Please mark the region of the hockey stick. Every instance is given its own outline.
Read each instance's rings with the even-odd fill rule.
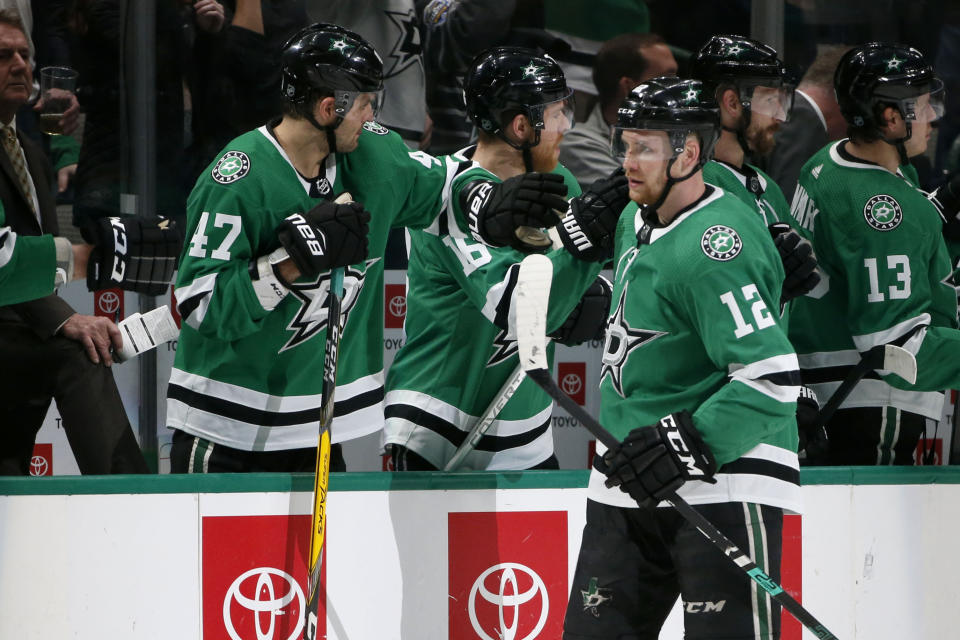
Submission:
[[[493,400],[479,420],[472,426],[466,437],[443,468],[445,472],[454,471],[468,454],[473,450],[494,422],[497,416],[513,395],[525,377],[523,368],[518,364],[510,376],[497,393]]]
[[[341,335],[340,313],[343,296],[344,267],[331,270],[327,304],[327,331],[324,349],[323,375],[321,390],[321,411],[313,493],[313,504],[308,561],[308,600],[304,610],[305,622],[304,640],[315,640],[318,621],[319,594],[318,590],[326,528],[326,501],[328,488],[331,446],[330,425],[333,417],[338,349]],[[335,199],[335,203],[345,203],[353,201],[349,193],[343,193]]]
[[[885,370],[895,374],[911,384],[916,383],[917,365],[914,355],[905,349],[891,344],[874,346],[862,356],[860,361],[852,369],[818,414],[814,429],[819,429],[823,428],[850,393],[869,371],[877,369]]]
[[[521,365],[532,379],[610,450],[619,445],[619,441],[596,420],[560,389],[550,374],[546,354],[546,313],[552,277],[552,264],[543,255],[535,254],[525,258],[521,264],[516,290],[518,351]],[[835,636],[797,601],[761,569],[714,525],[691,507],[683,498],[674,493],[665,500],[718,548],[735,564],[818,638],[826,640],[837,640]]]

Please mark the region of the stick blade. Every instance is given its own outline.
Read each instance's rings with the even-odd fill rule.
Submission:
[[[550,289],[552,284],[553,270],[552,262],[543,254],[532,254],[523,259],[520,264],[517,284],[515,289],[516,327],[520,365],[526,371],[548,368],[546,326]]]
[[[884,345],[884,359],[882,368],[888,372],[896,374],[910,384],[915,384],[917,373],[917,365],[916,360],[913,354],[904,348],[889,344]]]

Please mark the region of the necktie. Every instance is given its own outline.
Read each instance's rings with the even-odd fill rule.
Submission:
[[[30,179],[21,146],[17,138],[14,127],[3,127],[2,143],[16,175],[21,191],[35,216],[36,216],[30,183]]]

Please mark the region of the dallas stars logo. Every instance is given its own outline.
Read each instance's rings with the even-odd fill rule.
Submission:
[[[488,360],[486,366],[489,367],[502,363],[518,352],[517,340],[509,340],[506,338],[507,334],[507,330],[500,330],[494,339],[493,348],[494,346],[494,352]]]
[[[690,88],[685,93],[681,103],[686,105],[697,104],[699,96],[702,90]]]
[[[389,68],[385,69],[384,77],[389,78],[398,75],[411,66],[417,64],[422,64],[420,55],[422,51],[421,41],[414,10],[410,9],[405,13],[390,11],[384,11],[395,29],[395,39],[388,57],[392,62]]]
[[[250,162],[249,158],[245,153],[238,151],[228,151],[221,158],[212,170],[211,174],[214,180],[222,184],[229,184],[242,178],[249,172],[250,166]]]
[[[580,590],[583,600],[583,611],[589,610],[595,618],[600,616],[597,607],[605,603],[612,601],[611,589],[601,588],[598,587],[598,578],[592,576],[588,585],[587,590]]]
[[[714,225],[705,231],[701,239],[701,247],[704,253],[712,259],[719,261],[729,261],[738,255],[742,248],[742,242],[737,232],[732,228],[722,225]]]
[[[619,299],[615,313],[608,321],[601,372],[601,382],[604,377],[609,375],[614,388],[621,397],[625,397],[622,382],[622,368],[633,351],[641,346],[666,334],[666,332],[630,328],[625,319],[625,302],[629,283],[625,283]]]
[[[866,203],[863,213],[866,222],[873,228],[880,231],[889,231],[897,227],[902,220],[902,211],[900,206],[896,199],[883,193],[873,197]]]
[[[739,56],[743,52],[743,48],[738,44],[734,44],[728,46],[724,53],[725,57],[731,57],[735,58]]]
[[[532,61],[523,69],[523,78],[530,77],[535,77],[537,73],[543,69],[543,67],[535,66]]]
[[[311,283],[292,285],[291,294],[300,301],[300,307],[286,328],[294,334],[280,350],[281,352],[301,345],[321,331],[326,330],[328,323],[326,312],[330,273],[326,272],[320,275],[316,281]],[[342,326],[346,325],[350,313],[357,301],[364,284],[366,270],[381,258],[368,259],[363,270],[350,266],[345,268],[344,277],[344,296],[341,307],[343,318]]]
[[[886,61],[886,71],[899,71],[902,64],[906,60],[901,60],[896,57],[895,53],[892,58]]]
[[[341,38],[332,42],[329,50],[336,50],[342,53],[346,51],[346,49],[352,47],[352,45],[346,41],[344,37]]]

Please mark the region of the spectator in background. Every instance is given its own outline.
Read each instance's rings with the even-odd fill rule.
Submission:
[[[814,154],[829,142],[845,137],[846,124],[840,111],[833,86],[833,78],[838,62],[849,47],[841,45],[827,45],[821,47],[817,57],[805,73],[796,89],[792,108],[787,121],[783,123],[775,136],[775,146],[768,156],[758,162],[780,187],[787,201],[791,202],[802,165]]]
[[[326,0],[311,12],[312,19],[339,25],[356,32],[372,44],[383,59],[385,100],[377,121],[400,135],[411,149],[418,149],[424,135],[426,115],[425,79],[419,23],[414,0]]]
[[[617,120],[617,110],[624,99],[635,86],[654,77],[676,75],[677,64],[670,49],[657,34],[628,33],[615,37],[604,44],[597,53],[593,70],[593,81],[599,99],[586,120],[567,133],[561,145],[560,160],[576,177],[581,187],[585,188],[596,180],[607,176],[620,165],[610,152],[610,128]]]
[[[34,442],[52,399],[56,400],[66,434],[82,473],[144,473],[148,470],[129,423],[109,367],[112,363],[111,349],[123,345],[119,330],[109,319],[78,314],[57,295],[49,296],[0,308],[0,458],[0,474],[27,475]],[[16,112],[30,97],[33,78],[25,30],[16,10],[0,10],[0,49],[8,53],[0,59],[0,140],[0,195],[9,228],[19,236],[59,235],[58,223],[50,185],[53,178],[49,163],[38,146],[17,130]]]

